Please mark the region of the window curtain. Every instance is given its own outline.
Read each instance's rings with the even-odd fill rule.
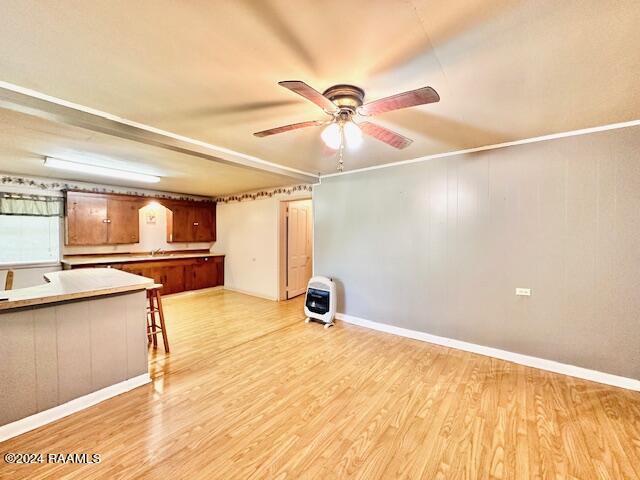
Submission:
[[[59,197],[10,193],[6,193],[0,192],[0,215],[40,216],[41,217],[63,217],[63,198]]]

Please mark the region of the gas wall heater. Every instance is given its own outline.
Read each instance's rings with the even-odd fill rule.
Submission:
[[[336,311],[336,290],[335,283],[329,278],[321,276],[314,276],[309,281],[305,299],[304,312],[307,317],[305,321],[307,324],[311,321],[317,321],[323,324],[325,329],[333,325],[333,321]]]

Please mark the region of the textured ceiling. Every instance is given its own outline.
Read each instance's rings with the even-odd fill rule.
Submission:
[[[336,160],[323,152],[318,129],[301,130],[267,138],[253,138],[252,132],[284,124],[324,117],[319,108],[277,85],[278,80],[301,79],[321,91],[334,83],[353,83],[365,89],[369,100],[430,84],[441,94],[441,103],[379,115],[376,121],[416,140],[410,147],[400,152],[369,138],[360,150],[346,154],[346,170],[450,151],[640,118],[640,48],[640,3],[636,0],[540,0],[518,1],[472,0],[323,0],[150,1],[67,1],[3,0],[0,4],[0,79],[149,125],[310,172],[332,173]],[[156,162],[170,165],[170,155],[164,152]]]
[[[0,109],[0,172],[111,184],[209,196],[221,195],[266,187],[293,184],[291,178],[257,170],[227,165],[217,162],[166,150],[140,143],[36,118],[32,116]],[[45,156],[49,156],[162,176],[160,183],[147,184],[105,177],[99,177],[54,169],[43,166]]]

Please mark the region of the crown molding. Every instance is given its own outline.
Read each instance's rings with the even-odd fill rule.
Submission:
[[[341,172],[321,175],[320,179],[352,174],[381,169],[417,163],[439,158],[454,156],[520,145],[547,141],[557,139],[594,133],[611,130],[640,126],[640,119],[635,120],[576,130],[551,134],[496,144],[489,145],[461,150],[446,152],[418,157],[411,159],[388,163]]]

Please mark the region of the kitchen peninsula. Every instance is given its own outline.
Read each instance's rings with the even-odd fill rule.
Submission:
[[[149,382],[145,329],[146,307],[145,288],[153,283],[152,279],[114,269],[96,268],[54,272],[45,274],[46,284],[14,290],[0,291],[0,314],[0,355],[3,365],[0,371],[0,441],[66,415],[74,411]]]

